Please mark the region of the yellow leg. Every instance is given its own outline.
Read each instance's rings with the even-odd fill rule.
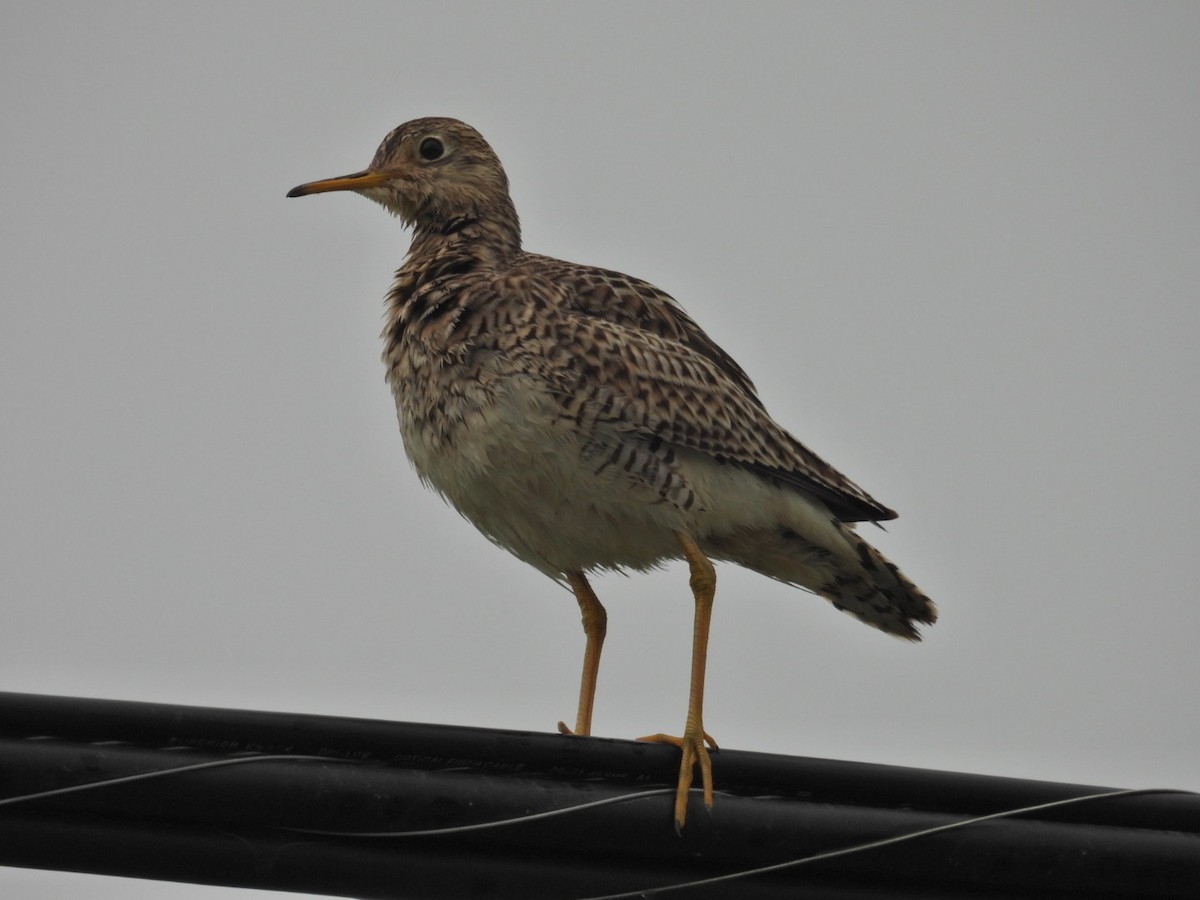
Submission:
[[[580,606],[586,641],[576,722],[574,734],[587,737],[591,731],[591,723],[601,652],[606,633],[607,615],[604,608],[592,590],[582,571],[567,573],[568,581]],[[563,722],[558,722],[559,731],[565,734],[572,733]]]
[[[674,816],[676,828],[681,829],[685,823],[688,797],[693,780],[693,769],[699,766],[705,805],[711,809],[713,802],[713,788],[711,762],[705,745],[706,741],[716,750],[716,744],[703,728],[702,713],[707,646],[716,579],[714,567],[692,538],[679,531],[676,535],[690,568],[690,584],[695,600],[695,611],[689,701],[684,730],[681,739],[658,733],[641,739],[672,744],[681,748],[682,758],[676,793]]]

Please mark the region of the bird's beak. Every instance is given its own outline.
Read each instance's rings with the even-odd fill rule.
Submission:
[[[369,188],[381,186],[389,181],[391,177],[386,173],[369,170],[364,170],[350,175],[311,182],[299,185],[288,192],[287,197],[296,197],[325,192],[338,191],[358,191]]]

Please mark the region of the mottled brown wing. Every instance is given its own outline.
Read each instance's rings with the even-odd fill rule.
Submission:
[[[707,335],[674,298],[647,282],[615,271],[572,263],[528,253],[525,258],[540,277],[559,285],[570,285],[570,291],[562,295],[562,306],[596,318],[628,326],[685,345],[707,359],[720,370],[758,407],[764,408],[754,384],[741,366]]]
[[[897,516],[790,435],[768,415],[744,372],[671,300],[656,290],[653,298],[639,293],[644,305],[631,307],[627,295],[611,290],[605,306],[604,280],[586,284],[587,302],[578,304],[564,298],[547,336],[554,355],[546,364],[563,383],[565,414],[577,418],[585,417],[701,452],[820,497],[842,521],[880,521]],[[553,280],[541,284],[547,294],[578,277],[580,271],[608,276],[604,271],[575,268],[571,280],[556,272]],[[642,283],[617,275],[631,289]],[[624,311],[613,314],[618,301]]]

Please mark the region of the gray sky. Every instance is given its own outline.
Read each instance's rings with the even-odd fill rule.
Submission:
[[[420,115],[453,115],[478,126],[506,163],[529,249],[643,276],[672,293],[751,374],[777,420],[902,516],[874,541],[939,604],[942,618],[919,647],[882,636],[809,595],[727,566],[720,569],[709,662],[705,725],[725,747],[1117,786],[1200,788],[1194,561],[1200,318],[1200,6],[1193,4],[664,4],[209,4],[186,13],[157,4],[28,5],[0,11],[2,120],[0,256],[0,689],[539,730],[573,716],[583,638],[571,595],[491,545],[419,483],[406,463],[379,357],[382,297],[409,241],[397,220],[350,194],[285,200],[295,183],[360,169],[392,126]],[[683,726],[692,603],[684,569],[594,580],[611,616],[594,723],[598,735],[626,737]],[[250,897],[249,892],[0,869],[4,897]]]

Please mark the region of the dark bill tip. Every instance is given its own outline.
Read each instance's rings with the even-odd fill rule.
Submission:
[[[288,192],[287,197],[293,197],[304,196],[317,193],[336,191],[357,191],[386,184],[391,178],[387,173],[365,170],[350,175],[316,181],[299,185]]]

